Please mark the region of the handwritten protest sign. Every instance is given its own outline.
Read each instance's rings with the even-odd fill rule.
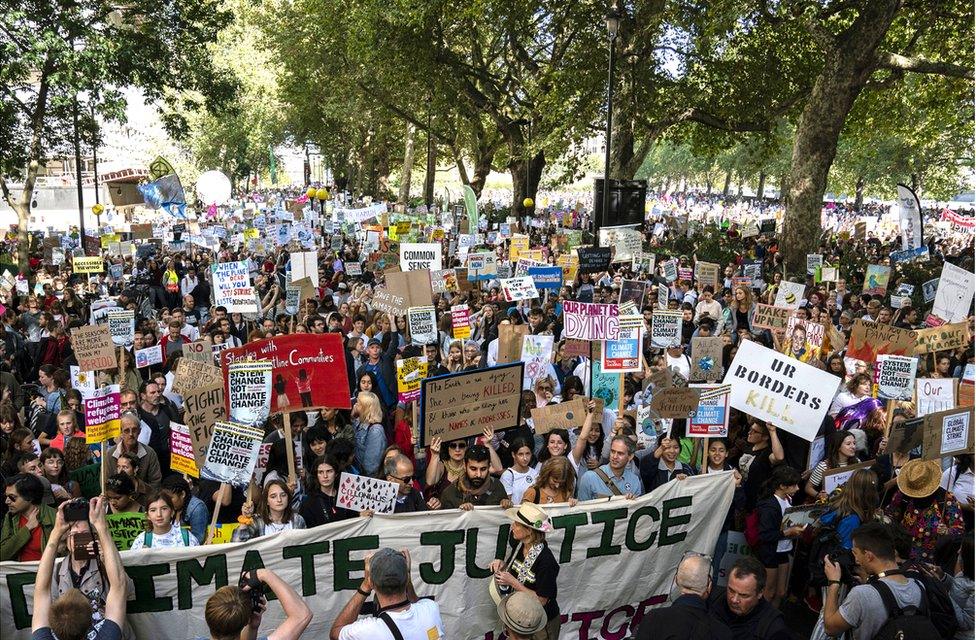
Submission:
[[[79,367],[82,371],[94,371],[117,368],[118,364],[116,360],[111,333],[106,325],[89,325],[76,328],[71,331],[72,344]]]
[[[530,299],[538,297],[538,292],[531,276],[522,276],[513,278],[503,279],[500,282],[505,302],[511,302]]]
[[[242,361],[233,363],[228,366],[228,413],[231,421],[246,424],[255,424],[263,421],[270,415],[272,383],[272,363],[268,361]]]
[[[211,264],[211,276],[214,299],[214,306],[224,306],[228,313],[257,313],[257,307],[254,289],[251,284],[248,264],[245,260],[235,262]]]
[[[956,406],[956,396],[957,380],[950,378],[922,378],[916,380],[916,415],[919,417],[949,409]]]
[[[183,473],[195,477],[199,477],[199,471],[197,467],[193,443],[189,429],[186,425],[170,422],[170,468],[177,473]]]
[[[742,341],[723,382],[732,385],[730,406],[772,424],[808,441],[815,438],[841,380],[827,372],[799,361],[790,359],[753,341]]]
[[[414,270],[403,272],[389,272],[385,274],[386,288],[393,295],[404,300],[405,308],[413,307],[430,306],[433,295],[430,276],[430,272],[426,270]],[[404,315],[404,311],[396,315]]]
[[[567,300],[563,302],[564,322],[563,337],[587,340],[616,340],[619,336],[619,308],[615,305],[585,303]]]
[[[682,418],[686,419],[694,413],[699,404],[701,389],[689,387],[672,387],[663,389],[654,393],[650,407],[662,418]]]
[[[222,378],[201,386],[195,387],[188,391],[183,396],[185,412],[184,417],[188,433],[191,439],[196,468],[200,469],[205,465],[206,453],[211,437],[214,424],[219,421],[225,421],[227,416],[225,401],[224,385]]]
[[[793,310],[785,307],[779,307],[763,304],[757,304],[753,321],[752,326],[757,329],[767,329],[771,330],[786,329]]]
[[[616,250],[613,258],[613,262],[632,262],[635,257],[639,257],[642,253],[643,233],[635,228],[627,226],[619,226],[615,227],[603,227],[599,229],[599,238],[601,247],[612,247]]]
[[[824,472],[823,479],[823,487],[825,492],[829,495],[838,488],[844,485],[857,470],[864,469],[870,469],[876,462],[874,459],[869,461],[840,467],[830,470]]]
[[[406,298],[382,287],[377,287],[373,292],[372,302],[371,303],[374,309],[381,312],[399,316],[405,315],[408,307],[406,305]]]
[[[94,391],[84,402],[84,407],[86,431],[86,443],[91,444],[97,444],[109,439],[118,437],[120,433],[120,385],[108,385]]]
[[[776,297],[774,302],[774,306],[788,308],[792,310],[799,308],[800,304],[803,300],[803,296],[805,291],[805,285],[802,283],[797,283],[785,280],[782,280],[779,284]]]
[[[208,364],[213,366],[213,353],[211,339],[208,337],[188,343],[182,345],[182,360],[191,360]]]
[[[393,513],[398,489],[398,484],[374,478],[342,472],[340,476],[337,494],[337,506],[357,512],[368,510],[378,513]]]
[[[282,335],[248,343],[238,348],[223,350],[220,355],[222,369],[226,372],[230,363],[245,360],[267,360],[271,362],[273,379],[271,401],[274,412],[287,412],[320,408],[351,408],[342,335],[332,334],[296,334]]]
[[[915,419],[893,421],[889,433],[886,453],[897,452],[903,454],[907,454],[917,447],[921,445],[924,428],[924,418],[913,418]]]
[[[697,280],[703,285],[709,285],[716,289],[719,287],[720,265],[716,263],[698,261],[695,265],[695,271]]]
[[[955,408],[927,415],[925,419],[922,441],[922,459],[938,459],[959,454],[972,452],[974,445],[973,418],[973,407],[967,408]]]
[[[712,382],[720,379],[723,374],[723,353],[724,345],[721,337],[692,337],[690,381],[705,381]]]
[[[887,325],[856,319],[853,326],[846,356],[872,364],[880,354],[904,355],[911,355],[915,352],[916,340],[917,336],[915,331],[897,328]]]
[[[554,343],[554,337],[550,335],[524,335],[520,359],[524,364],[524,388],[529,389],[534,388],[535,383],[549,374],[549,365],[551,361]]]
[[[578,247],[577,254],[579,260],[578,273],[584,274],[589,273],[596,273],[604,271],[608,269],[610,263],[612,252],[612,247]]]
[[[972,271],[957,266],[945,261],[939,280],[936,294],[933,301],[932,313],[936,316],[949,323],[962,322],[966,320],[969,310],[972,306],[976,279]]]
[[[231,484],[238,487],[246,486],[249,482],[257,462],[258,450],[264,437],[264,431],[259,428],[231,422],[217,422],[214,426],[204,465],[201,471],[201,478]]]
[[[108,325],[112,338],[113,343],[117,346],[128,346],[134,343],[135,317],[134,311],[128,310],[126,311],[113,311],[108,313]]]
[[[616,411],[620,409],[620,381],[622,374],[604,371],[602,367],[602,354],[604,342],[600,341],[590,342],[590,394],[592,398],[602,400],[606,408]]]
[[[219,368],[208,363],[180,358],[177,364],[173,384],[173,389],[177,394],[186,397],[191,390],[199,386],[205,386],[217,382],[223,382],[223,376]]]
[[[425,356],[396,360],[397,372],[398,402],[407,403],[416,400],[420,397],[421,383],[423,379],[427,377],[429,363]]]
[[[420,412],[423,443],[428,446],[434,437],[450,440],[480,434],[487,425],[498,431],[518,426],[521,412],[521,397],[523,374],[523,364],[519,362],[484,369],[430,378],[423,381]]]
[[[878,397],[882,399],[899,400],[911,400],[914,388],[918,359],[910,356],[899,356],[886,354],[878,356],[878,373],[877,377]]]
[[[658,348],[664,348],[674,346],[680,346],[682,343],[682,335],[683,313],[680,311],[674,311],[654,310],[652,317],[651,342],[653,347]]]
[[[109,532],[116,547],[120,551],[129,550],[133,541],[139,536],[145,533],[146,515],[140,512],[135,512],[131,513],[118,513],[106,514],[105,518],[109,528]]]
[[[967,322],[958,322],[934,327],[924,328],[917,330],[917,344],[914,352],[918,355],[958,349],[964,347],[969,344],[969,334]]]
[[[151,347],[140,349],[135,351],[135,364],[136,368],[140,368],[163,363],[162,346],[157,344]]]

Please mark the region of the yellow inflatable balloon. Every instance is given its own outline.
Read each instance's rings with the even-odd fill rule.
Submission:
[[[313,187],[309,187],[306,192],[306,195],[310,198],[315,198],[317,189]]]
[[[523,201],[523,205],[525,208],[529,208],[533,207],[534,203],[533,199],[531,198],[525,198]]]
[[[315,193],[315,196],[318,200],[323,201],[329,198],[329,194],[327,190],[323,188],[319,188]]]
[[[99,216],[104,212],[105,208],[101,203],[97,203],[91,207],[91,209],[94,215]]]

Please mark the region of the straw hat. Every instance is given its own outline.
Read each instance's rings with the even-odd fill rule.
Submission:
[[[506,509],[505,513],[508,518],[514,522],[532,529],[545,533],[553,531],[553,528],[550,516],[538,505],[531,503],[522,503],[519,507]]]
[[[897,478],[897,486],[902,493],[911,498],[924,498],[933,494],[938,488],[940,484],[942,473],[938,460],[931,460],[913,459],[906,463],[902,468]]]
[[[500,600],[497,604],[498,615],[505,627],[521,635],[532,635],[542,630],[548,624],[545,611],[535,594],[524,592],[516,592]]]

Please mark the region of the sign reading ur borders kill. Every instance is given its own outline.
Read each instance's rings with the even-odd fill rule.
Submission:
[[[521,397],[524,363],[517,362],[490,368],[429,378],[423,381],[420,407],[421,429],[424,444],[429,445],[433,438],[438,437],[445,441],[481,434],[487,426],[499,431],[519,425],[521,412]]]
[[[810,441],[815,438],[841,380],[827,372],[793,359],[788,358],[753,341],[743,341],[724,379],[724,384],[731,384],[730,406]]]

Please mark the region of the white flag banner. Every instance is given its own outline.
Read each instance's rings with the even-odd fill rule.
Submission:
[[[903,184],[897,184],[899,223],[902,240],[902,249],[911,249],[922,246],[922,231],[920,205],[917,195],[911,188]]]
[[[209,637],[204,615],[206,601],[220,585],[234,584],[244,567],[265,566],[293,586],[315,614],[304,637],[325,638],[333,622],[362,581],[364,556],[377,548],[409,549],[412,558],[411,577],[417,593],[438,602],[447,637],[458,640],[498,638],[502,628],[488,590],[489,564],[508,538],[510,522],[500,507],[477,507],[472,511],[449,510],[355,518],[309,529],[285,531],[244,542],[188,548],[147,549],[121,553],[137,594],[128,601],[128,621],[138,638],[162,640]],[[600,637],[601,628],[634,628],[650,608],[666,604],[676,567],[686,550],[712,554],[724,520],[714,515],[727,513],[735,486],[732,472],[691,477],[668,483],[640,499],[595,500],[570,507],[566,504],[545,506],[555,528],[545,538],[560,565],[558,580],[560,612],[569,620],[562,625],[562,639]],[[27,640],[30,636],[30,613],[37,563],[0,562],[0,632],[6,640]],[[265,636],[285,618],[278,600],[269,601],[258,636]]]
[[[976,276],[967,270],[946,262],[941,273],[933,305],[932,314],[949,323],[962,322],[967,318],[968,312],[973,303]]]

